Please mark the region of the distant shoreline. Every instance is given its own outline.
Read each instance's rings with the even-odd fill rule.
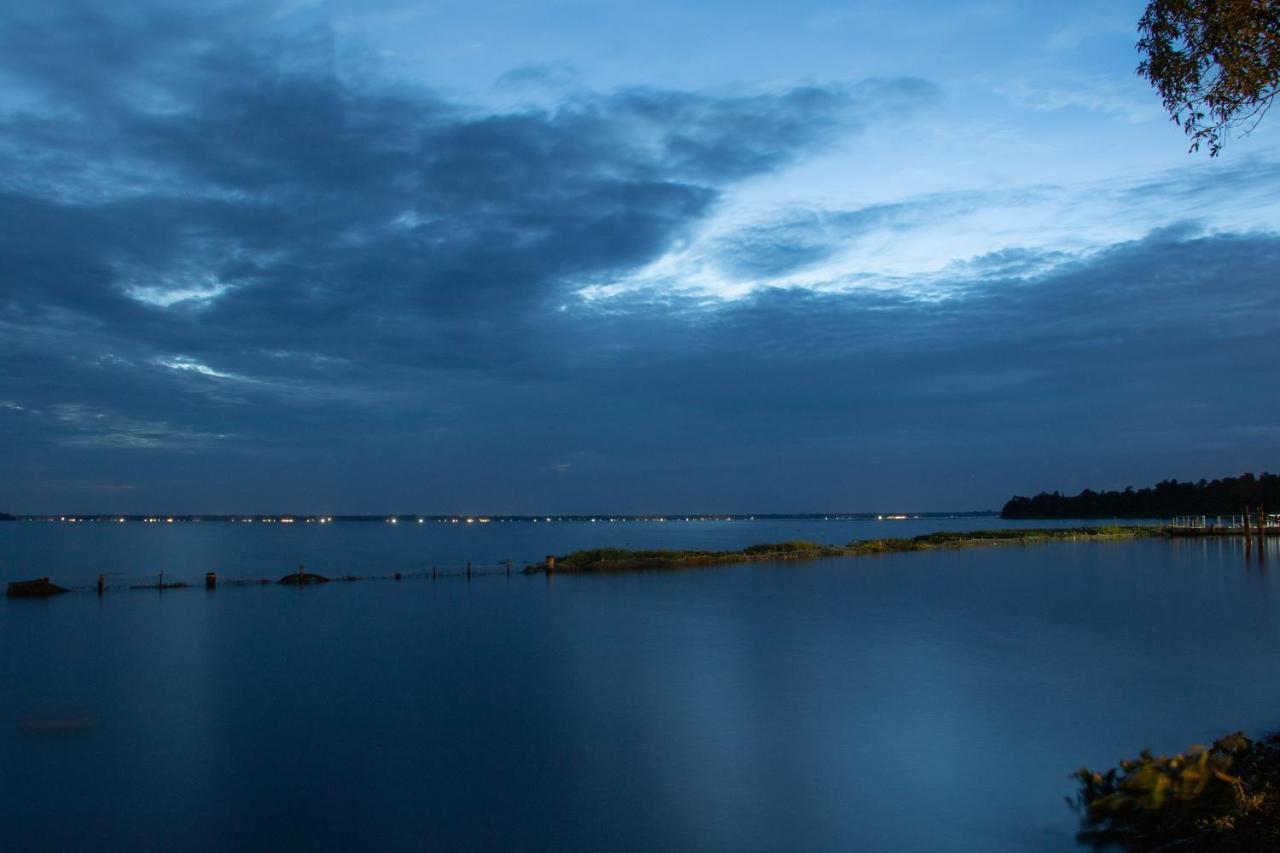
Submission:
[[[1043,492],[1033,497],[1017,496],[1009,500],[1001,510],[1001,517],[1008,519],[1111,518],[1168,518],[1180,516],[1228,517],[1263,506],[1280,506],[1280,476],[1264,472],[1258,475],[1250,473],[1210,481],[1186,482],[1166,480],[1148,488],[1101,491],[1085,489],[1075,496]]]
[[[401,524],[430,523],[571,523],[718,521],[768,521],[791,520],[816,521],[921,520],[995,518],[1000,514],[994,510],[945,512],[871,513],[831,512],[827,513],[747,513],[593,514],[504,515],[496,514],[364,514],[360,515],[288,514],[32,514],[7,515],[0,512],[0,521],[50,522],[55,523],[210,523],[281,524],[378,523]]]

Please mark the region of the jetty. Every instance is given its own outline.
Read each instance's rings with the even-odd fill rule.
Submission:
[[[1262,506],[1253,511],[1246,509],[1240,515],[1194,516],[1179,516],[1172,519],[1165,529],[1167,534],[1172,537],[1243,537],[1248,545],[1256,537],[1261,545],[1267,537],[1280,536],[1280,515],[1267,513]]]

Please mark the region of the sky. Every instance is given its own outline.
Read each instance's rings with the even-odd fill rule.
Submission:
[[[508,3],[376,0],[109,4],[53,0],[0,7],[0,503],[8,512],[866,512],[997,508],[1011,495],[1145,484],[1273,469],[1280,442],[1275,320],[1280,314],[1280,134],[1273,118],[1214,158],[1194,153],[1135,69],[1139,2],[578,2]]]

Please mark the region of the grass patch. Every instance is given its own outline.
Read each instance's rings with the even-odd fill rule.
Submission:
[[[1106,526],[1083,528],[1009,529],[930,533],[910,538],[889,538],[853,541],[843,545],[824,545],[802,540],[758,544],[732,551],[595,549],[578,551],[555,557],[555,572],[582,573],[683,568],[753,562],[865,556],[880,554],[1012,544],[1030,545],[1058,541],[1075,541],[1087,539],[1130,539],[1161,535],[1163,528],[1154,527]],[[525,573],[545,572],[545,565],[526,566]]]

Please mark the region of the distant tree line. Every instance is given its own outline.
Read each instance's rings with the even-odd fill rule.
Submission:
[[[13,515],[5,513],[0,512],[0,521],[15,521],[16,519]]]
[[[1128,487],[1122,491],[1096,492],[1087,488],[1076,496],[1065,496],[1059,492],[1041,493],[1033,497],[1014,497],[1005,504],[1000,515],[1005,518],[1160,518],[1181,515],[1200,515],[1211,516],[1240,514],[1246,506],[1254,509],[1260,504],[1280,512],[1280,476],[1264,473],[1258,476],[1251,473],[1211,481],[1185,482],[1166,480],[1154,486],[1138,490]]]

